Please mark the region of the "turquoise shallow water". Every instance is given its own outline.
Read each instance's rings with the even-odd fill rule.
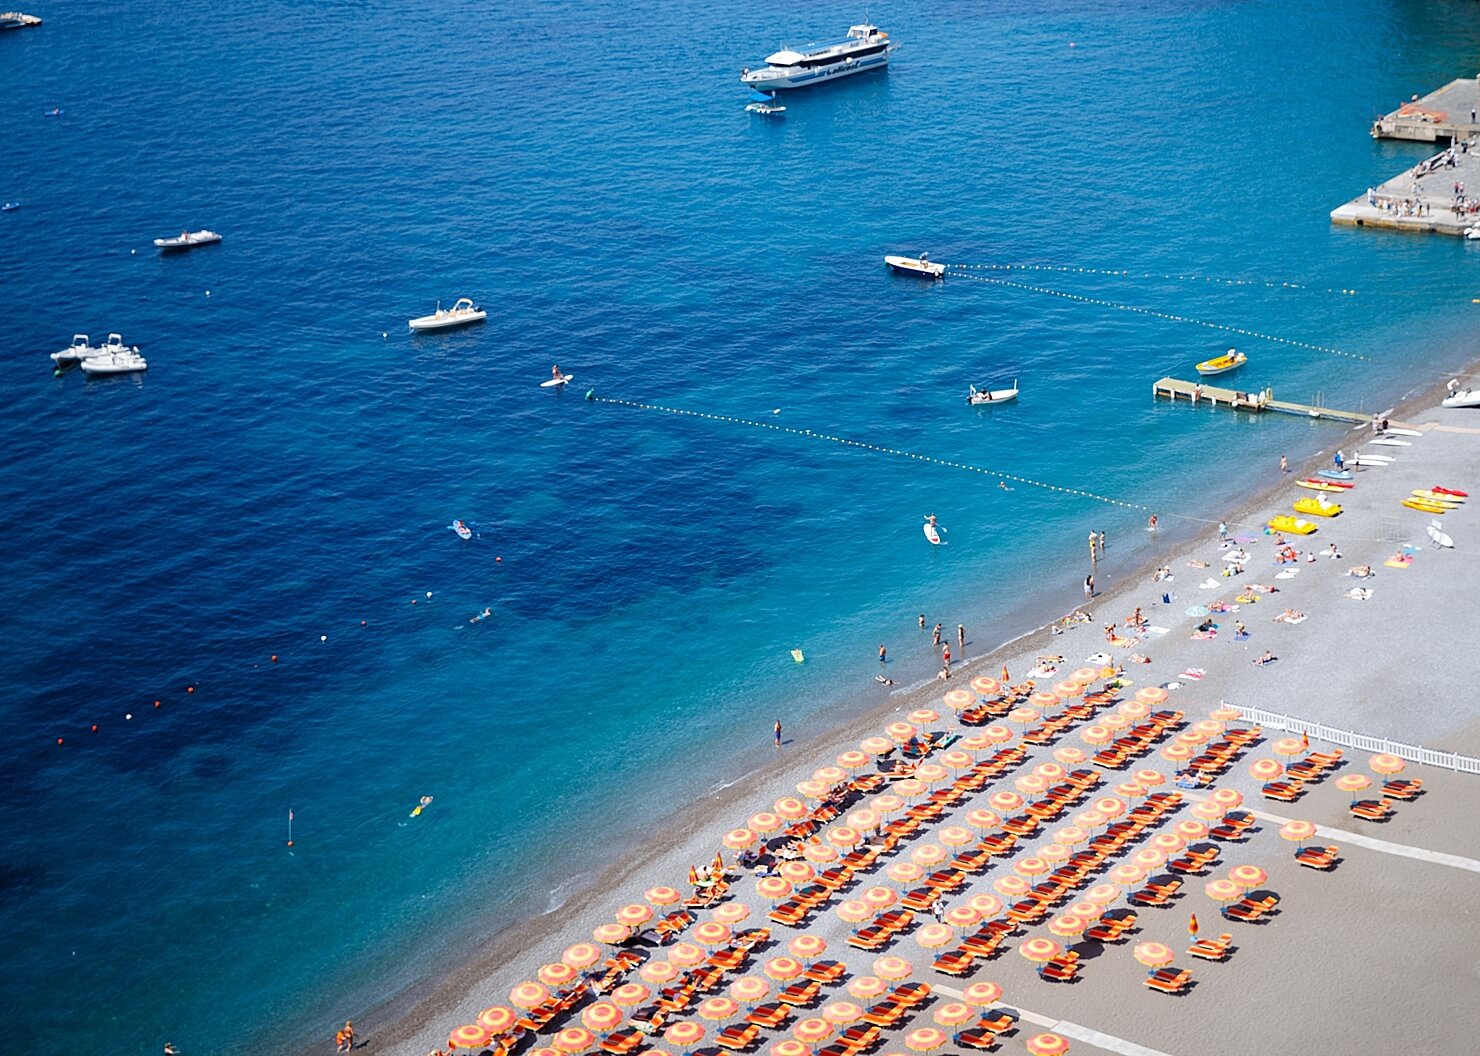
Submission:
[[[1328,210],[1425,153],[1365,138],[1371,114],[1468,69],[1480,37],[1467,4],[1136,4],[949,8],[903,2],[871,14],[902,43],[891,70],[799,94],[776,122],[747,117],[733,76],[781,42],[837,32],[857,11],[763,3],[739,13],[658,0],[562,7],[358,4],[240,8],[75,2],[45,12],[43,29],[0,36],[0,196],[25,203],[0,219],[0,420],[7,726],[0,913],[3,1018],[16,1051],[55,1042],[59,1026],[124,1052],[288,1046],[434,970],[497,924],[550,908],[673,807],[762,760],[775,716],[800,738],[881,700],[874,649],[887,642],[901,683],[929,670],[913,616],[966,623],[980,651],[1077,598],[1084,532],[1105,528],[1117,563],[1145,554],[1144,513],[784,434],[599,404],[535,388],[554,360],[605,395],[776,422],[1116,495],[1185,528],[1269,477],[1279,450],[1298,458],[1340,439],[1333,426],[1154,405],[1149,382],[1235,343],[1255,357],[1239,384],[1372,409],[1470,356],[1476,246],[1330,228]],[[1341,348],[1370,363],[964,280],[927,285],[887,275],[881,254],[925,248],[939,261],[1083,266],[1188,278],[1028,273],[1014,280]],[[143,380],[51,379],[44,356],[77,332],[122,331],[152,362]],[[491,310],[484,327],[408,339],[403,319],[467,292]],[[223,231],[224,245],[162,261],[147,240],[191,225]],[[1018,378],[1025,392],[1016,407],[968,410],[966,384]],[[932,510],[948,528],[949,547],[926,548],[917,525]],[[1354,297],[1269,286],[1287,280],[1360,291]],[[445,529],[454,516],[480,527],[470,544]],[[423,793],[437,799],[415,823],[405,815]]]

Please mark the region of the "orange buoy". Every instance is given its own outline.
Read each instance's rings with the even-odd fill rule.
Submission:
[[[91,732],[98,733],[98,727],[95,723],[91,727]]]
[[[271,658],[271,662],[275,663],[278,662],[278,654],[272,654]]]
[[[57,743],[58,745],[62,745],[64,743],[64,739],[60,737],[57,738]]]
[[[161,704],[157,699],[154,703],[154,707],[157,709],[160,708]]]
[[[188,686],[187,689],[187,693],[194,693],[195,689],[193,686]]]

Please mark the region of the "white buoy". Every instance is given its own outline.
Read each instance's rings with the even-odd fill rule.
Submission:
[[[326,642],[327,640],[327,636],[325,635],[321,635],[320,641],[322,642]]]
[[[433,597],[433,592],[429,591],[427,591],[425,596],[429,599]]]
[[[205,291],[205,295],[206,297],[210,297],[211,296],[211,292],[209,289]]]
[[[132,714],[127,712],[125,716],[126,720],[131,720],[132,718]]]

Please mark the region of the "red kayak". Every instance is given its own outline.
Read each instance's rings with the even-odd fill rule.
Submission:
[[[1430,490],[1437,494],[1450,495],[1463,498],[1468,497],[1468,493],[1464,491],[1437,486],[1433,486]]]
[[[1305,483],[1322,484],[1332,486],[1344,489],[1350,489],[1355,487],[1355,483],[1317,477],[1305,478]]]

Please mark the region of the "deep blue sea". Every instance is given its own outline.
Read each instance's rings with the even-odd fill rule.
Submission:
[[[0,561],[5,569],[0,824],[0,1013],[9,1052],[100,1043],[112,1053],[286,1051],[459,957],[501,923],[548,910],[677,807],[766,760],[775,717],[800,741],[885,698],[874,653],[885,642],[900,685],[934,672],[914,617],[966,624],[976,653],[1077,602],[1087,529],[1108,532],[1111,578],[1148,554],[1145,513],[805,437],[582,400],[583,393],[773,422],[1113,495],[1186,529],[1272,477],[1279,452],[1301,458],[1343,437],[1335,425],[1155,404],[1150,382],[1235,344],[1253,357],[1238,384],[1372,410],[1473,356],[1480,243],[1331,228],[1328,211],[1429,152],[1367,138],[1371,117],[1474,68],[1480,34],[1471,2],[872,3],[867,12],[901,44],[889,70],[794,94],[780,119],[749,116],[735,76],[783,43],[839,35],[865,11],[847,4],[347,2],[239,4],[30,0],[44,27],[0,35],[0,197],[23,205],[0,216]],[[1350,351],[1370,362],[957,278],[933,285],[888,274],[882,255],[923,250],[942,261],[1132,271],[980,273]],[[47,352],[112,330],[143,349],[148,375],[103,381],[51,374]],[[489,309],[487,324],[443,336],[408,336],[405,320],[465,294]],[[208,225],[223,244],[161,259],[150,239]],[[1019,380],[1024,394],[1012,407],[968,409],[966,386]],[[555,361],[578,379],[569,392],[538,389]],[[949,545],[927,547],[918,525],[934,511]],[[480,532],[464,543],[446,527],[460,516]]]

